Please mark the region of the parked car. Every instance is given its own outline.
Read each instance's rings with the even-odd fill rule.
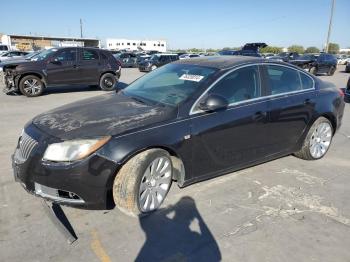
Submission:
[[[301,56],[299,56],[295,59],[289,60],[289,63],[293,64],[302,68],[306,70],[309,70],[312,66],[317,60],[317,56],[312,54],[305,54]]]
[[[275,56],[269,58],[272,60],[284,62],[289,62],[291,60],[295,60],[299,58],[297,57],[301,56],[297,53],[295,52],[283,52]]]
[[[140,62],[138,66],[140,71],[143,72],[148,72],[156,69],[157,68],[169,63],[170,63],[179,59],[178,55],[176,54],[171,54],[159,53],[151,56],[151,58],[146,61]]]
[[[219,55],[224,55],[236,56],[234,55],[246,56],[261,57],[260,52],[259,54],[259,49],[268,46],[264,43],[246,43],[241,50],[223,50],[218,52]]]
[[[200,55],[198,54],[183,54],[179,56],[180,61],[182,59],[188,59],[196,57],[200,57]]]
[[[115,54],[114,56],[121,64],[121,65],[123,68],[136,67],[138,66],[137,61],[137,56],[135,53],[131,52],[122,52],[124,53]]]
[[[315,75],[323,73],[325,73],[329,76],[333,75],[337,68],[337,60],[335,56],[331,54],[326,53],[322,53],[316,58],[318,59],[310,64],[309,65],[309,72]]]
[[[2,44],[0,44],[0,55],[11,50],[10,46]]]
[[[291,154],[303,159],[316,160],[325,156],[331,144],[333,136],[341,125],[344,109],[343,92],[332,84],[325,82],[295,66],[252,57],[212,57],[180,60],[164,66],[140,78],[121,91],[79,101],[42,114],[36,117],[25,126],[12,158],[15,178],[27,191],[35,195],[60,204],[89,209],[107,209],[116,206],[126,213],[135,215],[148,214],[160,207],[174,180],[181,187]]]
[[[8,60],[15,58],[19,58],[23,57],[28,54],[28,52],[16,51],[7,51],[9,52],[2,53],[0,56],[0,63],[5,61]]]
[[[349,61],[346,65],[345,70],[345,72],[350,73],[350,63]]]
[[[350,56],[344,55],[343,55],[338,58],[337,59],[337,63],[342,65],[346,65],[350,58]]]
[[[350,101],[350,76],[347,82],[347,85],[345,89],[345,98],[344,100],[349,103]]]
[[[35,61],[35,58],[38,53],[40,53],[40,51],[37,51],[29,53],[27,55],[19,57],[16,57],[6,60],[5,61],[0,63],[0,72],[2,72],[5,65],[10,64],[14,62],[27,61],[31,60]]]
[[[137,63],[138,65],[143,62],[149,60],[151,57],[151,55],[141,55],[143,54],[137,56]]]
[[[3,67],[6,92],[20,91],[25,96],[32,97],[41,95],[46,87],[54,86],[82,84],[91,85],[99,85],[102,90],[108,91],[113,90],[120,76],[120,64],[109,51],[93,48],[67,47],[65,48],[54,48],[43,51],[36,56],[35,59],[28,61],[14,61],[13,63],[7,64]]]
[[[265,55],[264,53],[264,58],[269,59],[272,57],[276,56],[275,55],[274,53],[266,53]]]

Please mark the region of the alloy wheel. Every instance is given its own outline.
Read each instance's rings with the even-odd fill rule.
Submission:
[[[332,137],[332,128],[329,123],[323,122],[317,126],[312,135],[310,141],[309,149],[312,156],[312,157],[317,158],[315,159],[320,158],[325,155],[330,145]]]
[[[32,78],[33,79],[28,79],[23,83],[24,87],[23,86],[24,91],[28,94],[34,95],[40,93],[42,87],[40,82],[36,79]]]
[[[153,160],[145,171],[141,180],[139,191],[139,196],[138,198],[139,206],[142,212],[149,212],[156,209],[160,206],[167,194],[169,190],[171,184],[172,176],[172,166],[169,158],[165,157],[160,157]]]

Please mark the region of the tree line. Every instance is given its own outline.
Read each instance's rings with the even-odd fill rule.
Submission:
[[[196,53],[213,52],[218,52],[224,50],[239,50],[242,48],[240,47],[225,47],[221,49],[215,49],[211,48],[207,49],[200,49],[196,48],[184,49],[173,50],[173,51],[178,52],[187,52]],[[321,51],[325,51],[313,46],[307,47],[305,48],[301,45],[292,45],[287,48],[289,53],[290,52],[296,52],[300,54],[307,53],[318,53]],[[268,46],[260,49],[260,53],[269,53],[278,54],[282,52],[283,48],[282,47],[272,46]],[[340,47],[339,49],[339,44],[335,43],[329,43],[329,53],[334,54],[335,54],[339,53]]]

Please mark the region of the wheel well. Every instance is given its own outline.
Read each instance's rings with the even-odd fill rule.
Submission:
[[[110,73],[116,76],[116,73],[112,71],[104,71],[106,72],[102,72],[100,75],[100,79],[104,74]]]
[[[19,77],[18,82],[18,86],[20,82],[24,77],[31,75],[35,76],[41,79],[44,84],[44,87],[46,87],[46,82],[43,76],[38,73],[27,73],[23,74]]]
[[[331,122],[333,129],[333,135],[336,131],[337,127],[337,123],[336,119],[334,115],[329,113],[324,113],[326,114],[321,115],[326,118]]]

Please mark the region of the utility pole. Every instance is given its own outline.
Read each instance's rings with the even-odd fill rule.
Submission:
[[[83,38],[83,25],[81,17],[80,20],[80,37]]]
[[[331,33],[332,25],[333,16],[335,3],[335,0],[332,0],[331,13],[329,24],[327,39],[326,43],[326,47],[325,50],[327,54],[329,50],[329,42]]]

